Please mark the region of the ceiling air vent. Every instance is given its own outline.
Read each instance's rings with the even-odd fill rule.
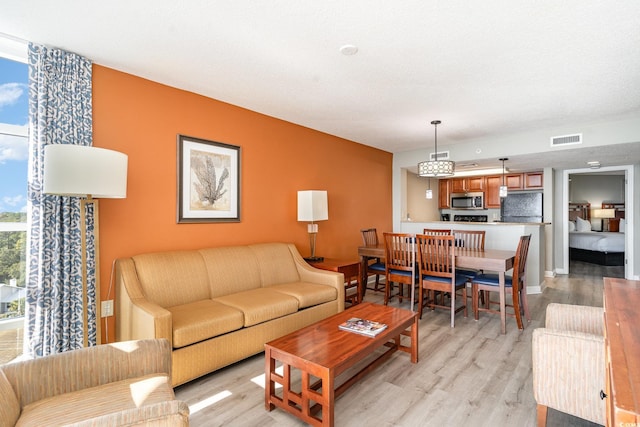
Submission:
[[[430,154],[430,161],[439,160],[448,160],[449,158],[449,151],[443,151],[445,152],[431,153]]]
[[[582,134],[576,134],[572,135],[567,135],[561,136],[551,137],[551,146],[553,147],[571,145],[578,144],[582,144]]]

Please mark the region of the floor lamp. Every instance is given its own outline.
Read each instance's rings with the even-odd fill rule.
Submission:
[[[307,262],[319,262],[324,260],[324,258],[315,256],[316,240],[318,229],[318,225],[313,221],[328,220],[328,210],[327,191],[319,190],[305,190],[303,191],[298,191],[298,221],[311,221],[308,225],[308,230],[310,241],[310,248],[311,252],[310,257],[304,258]]]
[[[95,269],[96,337],[97,344],[101,341],[100,319],[101,315],[99,275],[99,208],[97,198],[126,198],[127,168],[128,158],[125,154],[115,151],[89,146],[84,146],[72,144],[51,144],[44,147],[44,162],[43,193],[64,196],[80,197],[81,262],[82,266],[82,294],[84,341],[84,347],[88,346],[88,309],[87,286],[87,237],[86,210],[89,206],[93,206],[93,236],[95,244]]]

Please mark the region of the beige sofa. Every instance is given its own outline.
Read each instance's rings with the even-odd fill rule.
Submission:
[[[178,385],[263,351],[265,343],[344,310],[344,287],[342,274],[316,269],[306,263],[293,244],[279,243],[260,244],[144,254],[116,260],[116,339],[166,338],[172,345],[172,377],[174,385]]]
[[[58,426],[63,425],[86,426],[132,426],[136,425],[159,426],[189,426],[189,409],[185,402],[176,401],[170,379],[171,353],[168,340],[142,340],[95,346],[0,366],[0,427],[13,426]]]

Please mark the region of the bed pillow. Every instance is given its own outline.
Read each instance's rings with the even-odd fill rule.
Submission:
[[[569,221],[569,232],[577,231],[576,230],[576,225],[573,221]]]
[[[576,221],[576,231],[580,232],[584,232],[591,231],[591,223],[577,216]]]
[[[625,220],[626,219],[622,218],[619,223],[619,232],[624,233],[625,231]]]

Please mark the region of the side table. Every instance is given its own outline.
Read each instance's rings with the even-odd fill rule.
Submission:
[[[345,278],[345,302],[349,302],[353,306],[362,302],[363,288],[360,267],[361,263],[357,260],[353,260],[330,258],[325,258],[321,261],[308,263],[315,268],[342,273]]]

